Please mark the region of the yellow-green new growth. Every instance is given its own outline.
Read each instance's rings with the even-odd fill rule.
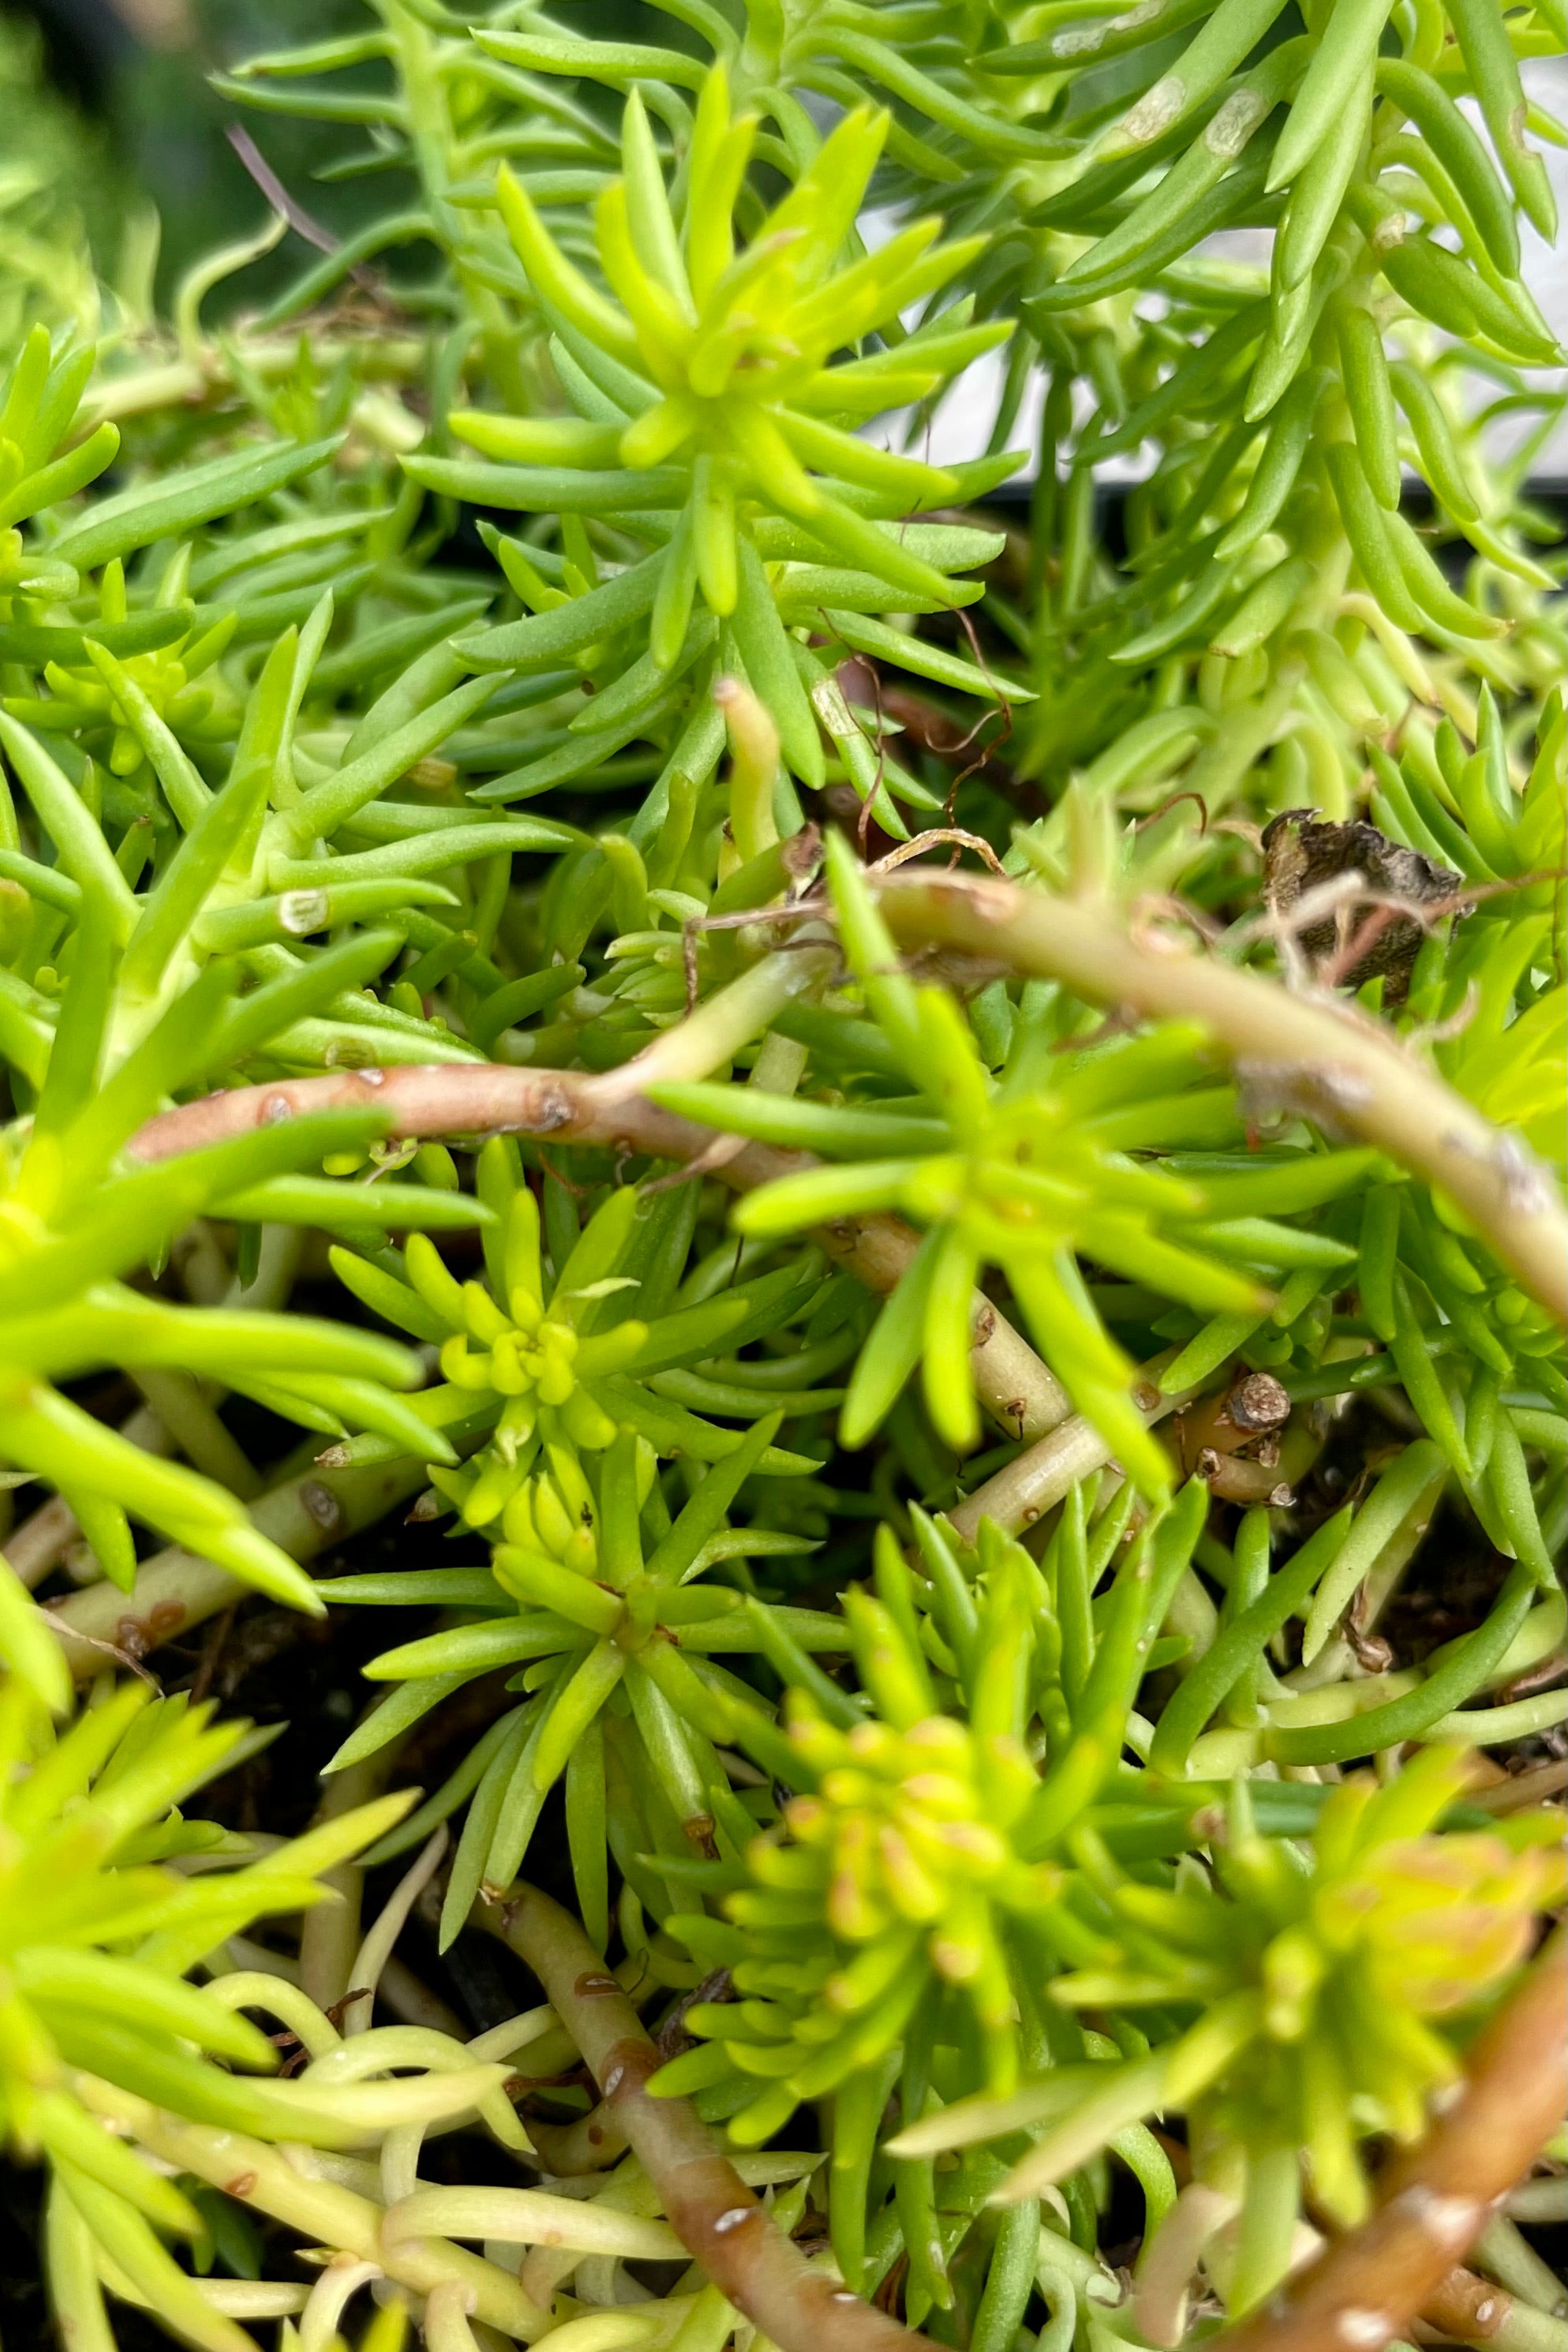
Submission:
[[[1196,1037],[1173,1027],[1099,1055],[1023,1056],[994,1080],[951,994],[909,978],[847,843],[831,835],[826,856],[844,950],[872,1013],[924,1102],[919,1119],[828,1112],[800,1139],[861,1163],[789,1175],[746,1196],[734,1222],[748,1236],[783,1234],[825,1220],[899,1208],[927,1234],[855,1368],[841,1430],[847,1444],[864,1444],[918,1363],[936,1430],[959,1451],[973,1446],[979,1431],[968,1360],[979,1277],[988,1264],[1002,1268],[1044,1358],[1146,1492],[1166,1492],[1170,1467],[1129,1397],[1134,1368],[1096,1316],[1077,1269],[1077,1255],[1094,1259],[1207,1313],[1264,1313],[1271,1297],[1256,1279],[1164,1230],[1201,1212],[1202,1195],[1158,1169],[1136,1163],[1117,1148],[1120,1115],[1191,1077]],[[668,1107],[729,1124],[716,1087],[662,1089]]]
[[[1059,1883],[1055,1869],[1019,1861],[1006,1834],[1023,1815],[1039,1780],[1019,1742],[999,1733],[979,1741],[971,1725],[932,1714],[902,1729],[871,1719],[845,1731],[825,1721],[802,1698],[792,1710],[789,1736],[817,1778],[814,1791],[788,1801],[783,1822],[793,1846],[759,1838],[748,1859],[760,1885],[800,1891],[809,1884],[821,1897],[825,1920],[834,1935],[850,1947],[879,1947],[872,1966],[850,1960],[822,1988],[831,2023],[867,2012],[922,1946],[937,1978],[966,1990],[984,2026],[1000,2030],[1013,2018],[1013,2000],[995,1913],[1038,1908]],[[731,1916],[745,1923],[747,1896],[731,1897]]]
[[[635,1279],[601,1271],[618,1261],[638,1207],[634,1187],[612,1196],[571,1255],[547,1298],[538,1204],[527,1183],[504,1181],[504,1156],[492,1150],[486,1167],[505,1223],[490,1250],[492,1283],[456,1280],[425,1235],[411,1235],[405,1255],[408,1286],[341,1248],[332,1254],[339,1276],[369,1305],[439,1347],[449,1419],[480,1417],[495,1433],[471,1464],[461,1469],[434,1466],[432,1477],[470,1527],[484,1528],[505,1517],[508,1539],[532,1542],[543,1532],[559,1538],[544,1548],[580,1565],[557,1518],[582,1517],[576,1454],[603,1451],[619,1426],[595,1391],[599,1381],[633,1363],[648,1336],[647,1325],[629,1319],[597,1336],[582,1329],[593,1305],[635,1285]],[[529,1472],[543,1450],[557,1472],[528,1502]],[[562,1500],[563,1479],[574,1500]]]
[[[97,2313],[95,2341],[110,2342],[99,2279],[110,2269],[203,2352],[246,2352],[251,2339],[210,2306],[158,2235],[199,2236],[204,2222],[183,2189],[99,2120],[82,2082],[149,2099],[168,2115],[272,2139],[344,2148],[364,2137],[364,2092],[272,2080],[278,2053],[248,2017],[183,1979],[195,1962],[260,1916],[308,1908],[322,1897],[319,1874],[355,1853],[407,1811],[407,1792],[380,1799],[247,1864],[246,1849],[211,1823],[183,1822],[174,1806],[237,1758],[246,1727],[216,1725],[183,1696],[150,1703],[146,1685],[129,1681],[57,1738],[30,1690],[16,1677],[0,1680],[0,2141],[14,2157],[47,2162],[53,2177],[49,2240],[51,2283],[61,2311]],[[215,1866],[196,1877],[164,1867],[171,1857],[203,1852]],[[394,2100],[407,2117],[431,2111],[428,2096],[398,2084]]]
[[[680,651],[696,587],[716,614],[733,614],[745,591],[737,541],[751,512],[787,515],[849,562],[943,604],[951,596],[943,576],[878,531],[861,509],[898,513],[955,497],[959,484],[953,474],[873,446],[848,429],[893,406],[922,398],[1006,332],[999,325],[969,326],[967,310],[877,352],[830,363],[945,283],[980,251],[977,238],[936,247],[937,220],[912,222],[875,253],[857,252],[856,220],[888,131],[888,115],[862,106],[845,115],[796,184],[737,251],[734,224],[758,127],[751,115],[731,120],[727,74],[717,66],[706,77],[673,202],[644,106],[634,89],[623,114],[621,176],[601,194],[594,215],[597,249],[612,302],[562,254],[519,182],[502,165],[497,195],[507,230],[542,309],[563,340],[568,385],[591,413],[575,419],[516,419],[458,411],[452,428],[485,454],[517,464],[684,469],[686,487],[654,609],[650,645],[665,666]]]
[[[1067,2176],[1127,2124],[1157,2110],[1186,2113],[1198,2145],[1246,2151],[1247,2198],[1260,2210],[1277,2190],[1296,2211],[1298,2150],[1307,2163],[1313,2202],[1339,2226],[1353,2227],[1370,2208],[1361,2143],[1378,2132],[1412,2141],[1425,2129],[1428,2101],[1459,2074],[1459,2053],[1440,2021],[1487,2003],[1529,1952],[1541,1910],[1561,1899],[1563,1864],[1544,1818],[1520,1815],[1490,1831],[1438,1831],[1469,1777],[1462,1751],[1432,1748],[1385,1786],[1360,1774],[1332,1792],[1307,1850],[1258,1834],[1247,1784],[1239,1780],[1213,1847],[1213,1877],[1188,1861],[1171,1884],[1152,1884],[1098,1861],[1104,1959],[1055,1978],[1050,1997],[1071,2010],[1133,2008],[1194,2020],[1146,2057],[1089,2071],[1065,2116],[1062,2083],[1044,2080],[999,2103],[964,2102],[902,2134],[895,2151],[910,2155],[1007,2132],[1050,2116],[1053,2125],[1009,2177],[1006,2195],[1022,2199]],[[1269,2228],[1258,2273],[1238,2282],[1231,2305],[1244,2308],[1276,2284],[1289,2256],[1289,2226]]]

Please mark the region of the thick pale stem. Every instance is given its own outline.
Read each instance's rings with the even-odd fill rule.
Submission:
[[[1138,2263],[1133,2315],[1141,2341],[1161,2352],[1175,2352],[1186,2330],[1189,2287],[1206,2244],[1236,2214],[1237,2199],[1210,2185],[1192,2180],[1184,2189],[1151,2239],[1146,2240]]]
[[[406,2239],[383,2244],[382,2206],[337,2183],[298,2172],[280,2151],[240,2134],[185,2121],[90,2075],[78,2075],[77,2085],[85,2105],[131,2137],[147,2151],[301,2232],[308,2242],[366,2260],[420,2295],[447,2280],[469,2289],[475,2315],[516,2339],[529,2341],[549,2326],[549,2315],[527,2298],[515,2277],[481,2257],[440,2238]]]
[[[1221,2338],[1227,2352],[1380,2352],[1428,2307],[1481,2230],[1492,2205],[1522,2176],[1562,2120],[1564,2068],[1568,2063],[1568,1944],[1559,1931],[1515,1994],[1473,2046],[1463,2088],[1416,2147],[1396,2159],[1380,2179],[1378,2209],[1366,2223],[1330,2245],[1279,2295]]]
[[[91,1680],[117,1655],[139,1658],[225,1608],[246,1590],[235,1578],[209,1560],[173,1545],[140,1565],[134,1592],[128,1596],[104,1580],[47,1609],[78,1681]],[[302,1563],[377,1520],[425,1483],[424,1464],[403,1457],[338,1471],[315,1470],[275,1487],[257,1500],[250,1514],[258,1528]]]
[[[646,2083],[663,2061],[630,2002],[574,1919],[549,1898],[520,1884],[502,1906],[476,1908],[475,1922],[504,1938],[533,1971],[595,2078],[636,2156],[658,2188],[664,2212],[712,2284],[783,2352],[923,2352],[927,2341],[809,2265],[727,2159],[688,2101],[650,2096]]]
[[[56,1568],[80,1534],[80,1525],[69,1505],[57,1494],[32,1512],[3,1546],[4,1559],[23,1584],[32,1590]],[[120,1434],[142,1450],[163,1457],[173,1454],[176,1445],[155,1412],[144,1404],[119,1423]]]
[[[905,869],[873,877],[885,918],[902,942],[944,944],[1018,971],[1054,979],[1109,1007],[1127,1006],[1150,1018],[1196,1022],[1233,1057],[1239,1073],[1280,1101],[1333,1128],[1352,1131],[1447,1192],[1524,1285],[1560,1320],[1568,1321],[1568,1240],[1561,1196],[1548,1172],[1514,1137],[1496,1129],[1393,1035],[1334,1000],[1299,994],[1265,977],[1229,966],[1164,934],[1157,942],[1134,935],[1117,914],[1031,887]]]
[[[1066,1422],[1072,1409],[1065,1390],[1001,1310],[977,1291],[973,1298],[970,1364],[977,1395],[1009,1437],[1037,1441]],[[889,1213],[841,1219],[816,1230],[812,1237],[840,1265],[875,1294],[885,1297],[893,1292],[919,1246],[920,1235],[901,1219]],[[736,1190],[750,1189],[780,1174],[812,1164],[809,1156],[787,1154],[756,1144],[716,1173]]]
[[[979,1487],[948,1515],[957,1533],[967,1542],[975,1540],[982,1519],[988,1518],[1011,1534],[1033,1525],[1082,1479],[1104,1466],[1112,1458],[1112,1448],[1093,1423],[1078,1415],[1064,1421]],[[1189,1402],[1190,1391],[1166,1396],[1158,1391],[1158,1376],[1171,1358],[1168,1350],[1140,1370],[1134,1389],[1134,1399],[1150,1426]]]

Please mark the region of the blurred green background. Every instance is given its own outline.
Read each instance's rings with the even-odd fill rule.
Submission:
[[[183,273],[199,256],[265,226],[268,207],[226,137],[229,125],[242,122],[297,204],[340,236],[405,197],[408,183],[398,173],[322,181],[321,167],[368,146],[360,125],[297,121],[237,106],[210,88],[209,75],[253,54],[363,29],[374,19],[361,0],[0,0],[0,247],[8,259],[41,273],[73,216],[82,223],[99,274],[141,292],[150,271],[161,309]],[[292,236],[232,288],[217,289],[206,315],[221,317],[225,304],[256,308],[298,273],[306,252]],[[595,31],[634,37],[645,29],[639,0],[591,0]],[[336,85],[379,78],[374,65]]]
[[[238,111],[208,87],[209,73],[259,49],[320,38],[366,22],[359,0],[36,0],[29,7],[0,4],[0,237],[35,237],[70,211],[80,216],[100,273],[118,284],[124,270],[144,274],[157,219],[156,289],[162,299],[200,252],[263,226],[267,207],[225,135]],[[249,115],[246,124],[269,163],[304,207],[332,230],[346,231],[385,204],[390,183],[380,178],[324,186],[311,176],[324,158],[364,142],[356,128]],[[247,274],[244,299],[253,305],[300,267],[298,245]]]
[[[198,256],[263,227],[269,208],[229,143],[227,129],[241,121],[292,197],[329,230],[340,236],[409,198],[409,182],[400,173],[323,181],[333,161],[367,149],[361,127],[296,120],[236,106],[209,87],[209,75],[258,51],[327,38],[374,21],[365,0],[0,0],[0,350],[26,329],[29,306],[16,289],[33,281],[32,315],[89,314],[85,270],[74,301],[62,286],[79,219],[99,276],[128,293],[133,317],[152,295],[165,316],[172,287]],[[293,234],[272,253],[216,289],[204,307],[209,322],[237,308],[257,310],[299,273],[310,256]],[[580,0],[560,9],[607,37],[683,41],[682,29],[639,0]],[[1568,341],[1568,274],[1531,231],[1525,236],[1526,275],[1559,335]],[[1552,110],[1568,114],[1568,60],[1539,59],[1529,69],[1531,89]],[[394,283],[416,281],[428,267],[428,251],[418,244],[376,263]],[[1542,459],[1542,471],[1560,478],[1568,460],[1567,424]],[[1568,152],[1546,149],[1563,210],[1568,211]]]

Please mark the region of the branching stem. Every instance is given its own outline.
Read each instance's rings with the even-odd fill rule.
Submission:
[[[969,1495],[948,1517],[959,1535],[970,1542],[977,1538],[981,1520],[988,1517],[1011,1534],[1033,1525],[1078,1483],[1106,1465],[1113,1451],[1092,1423],[1077,1414],[1062,1422]],[[1168,1350],[1140,1370],[1134,1384],[1134,1398],[1151,1426],[1188,1402],[1191,1391],[1163,1394],[1157,1386],[1159,1375],[1171,1359]]]
[[[476,1909],[475,1923],[501,1937],[532,1970],[600,2085],[606,2105],[658,2189],[664,2212],[714,2286],[783,2352],[922,2352],[927,2341],[812,2267],[772,2222],[755,2193],[743,2183],[686,2099],[650,2096],[645,2084],[663,2062],[633,2008],[575,1920],[551,1899],[519,1882],[503,1905]]]
[[[1436,1185],[1456,1203],[1536,1298],[1568,1323],[1568,1242],[1561,1196],[1548,1173],[1515,1138],[1497,1129],[1392,1035],[1333,999],[1293,992],[1265,977],[1227,965],[1167,935],[1138,937],[1109,908],[992,879],[905,869],[869,877],[879,889],[883,914],[902,942],[949,946],[1019,971],[1053,979],[1109,1007],[1128,1006],[1149,1019],[1194,1021],[1229,1054],[1241,1075],[1327,1127],[1350,1130]]]
[[[681,1162],[696,1160],[715,1140],[710,1129],[650,1104],[640,1091],[644,1084],[695,1075],[674,1048],[685,1024],[655,1040],[643,1057],[604,1075],[485,1065],[407,1066],[349,1072],[222,1092],[162,1114],[143,1127],[131,1147],[136,1157],[153,1161],[244,1134],[292,1117],[373,1104],[386,1111],[393,1133],[413,1138],[523,1134]],[[977,1292],[971,1360],[977,1393],[1009,1435],[1035,1440],[1067,1418],[1071,1407],[1060,1383],[1000,1311]],[[831,1257],[878,1296],[894,1290],[919,1244],[919,1234],[896,1215],[838,1219],[813,1236]],[[711,1171],[733,1190],[745,1191],[814,1164],[810,1156],[748,1141]],[[705,1005],[694,1018],[701,1024],[713,1007]]]

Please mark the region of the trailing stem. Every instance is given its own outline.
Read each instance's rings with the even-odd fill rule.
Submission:
[[[1104,908],[998,880],[905,870],[868,876],[879,891],[883,914],[903,943],[949,946],[1021,972],[1056,979],[1097,1003],[1131,1008],[1149,1019],[1196,1021],[1233,1058],[1240,1076],[1329,1127],[1348,1129],[1427,1179],[1454,1201],[1533,1295],[1562,1321],[1568,1321],[1568,1241],[1561,1197],[1547,1172],[1513,1138],[1495,1128],[1388,1034],[1327,995],[1305,995],[1197,952],[1184,940],[1137,935]]]
[[[501,1906],[476,1907],[473,1922],[500,1937],[529,1966],[599,2084],[607,2108],[659,2190],[662,2210],[713,2285],[783,2352],[918,2352],[927,2341],[809,2264],[715,2145],[708,2130],[684,2097],[651,2097],[645,2084],[664,2062],[631,2004],[574,1918],[550,1898],[519,1882]]]
[[[606,1075],[486,1066],[399,1066],[355,1071],[229,1090],[162,1114],[143,1127],[131,1146],[136,1158],[156,1161],[318,1111],[373,1106],[386,1113],[390,1130],[407,1139],[515,1133],[690,1163],[711,1150],[713,1131],[649,1103],[640,1088],[677,1076],[659,1040],[649,1055]],[[1071,1410],[1061,1384],[999,1309],[977,1292],[974,1299],[972,1367],[977,1391],[1009,1435],[1033,1440],[1053,1429]],[[833,1260],[879,1297],[894,1289],[919,1245],[919,1234],[894,1214],[836,1219],[812,1236]],[[732,1155],[715,1161],[710,1172],[739,1192],[815,1165],[810,1156],[748,1141]]]

